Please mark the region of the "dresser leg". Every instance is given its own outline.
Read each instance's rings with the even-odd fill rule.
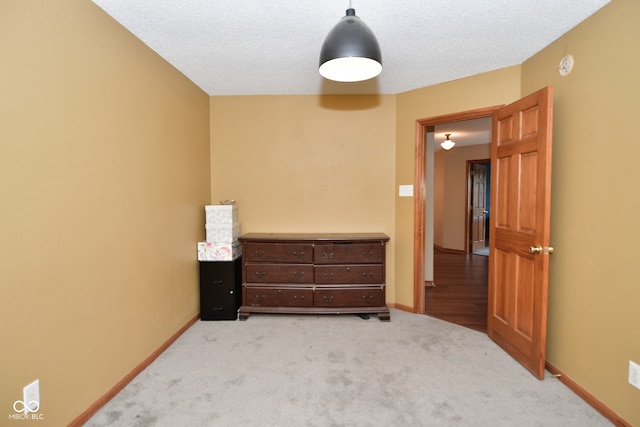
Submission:
[[[240,312],[239,315],[239,320],[242,321],[246,321],[250,315],[250,313]]]
[[[390,313],[388,312],[382,312],[378,314],[378,316],[380,321],[390,321]]]

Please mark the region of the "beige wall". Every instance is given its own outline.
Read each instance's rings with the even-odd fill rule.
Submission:
[[[202,206],[210,201],[208,96],[90,2],[75,0],[39,1],[3,0],[0,4],[0,140],[0,289],[3,305],[0,314],[0,424],[24,421],[8,421],[14,401],[22,398],[22,387],[39,377],[42,401],[40,426],[61,426],[69,423],[151,353],[198,312],[198,284],[195,242],[204,238],[204,216]]]
[[[520,66],[515,66],[397,95],[396,126],[396,185],[414,184],[415,164],[415,148],[416,120],[509,103],[520,97]],[[409,307],[413,307],[413,273],[414,225],[413,220],[414,198],[396,197],[395,201],[396,273],[396,303]],[[420,191],[417,185],[414,190]]]
[[[640,3],[635,0],[616,0],[525,63],[522,68],[523,95],[552,84],[555,89],[551,240],[556,250],[550,264],[548,341],[548,360],[634,425],[640,425],[640,390],[631,387],[627,381],[629,359],[640,364],[640,270],[637,258],[637,241],[640,236],[638,216],[640,204],[636,182],[640,149],[635,127],[638,118],[640,93],[640,27],[637,22],[640,15]],[[576,66],[568,77],[559,77],[557,66],[564,54],[573,54]]]
[[[392,237],[387,249],[388,300],[394,301],[394,227],[393,204],[394,196],[395,96],[243,96],[243,97],[211,97],[211,201],[233,199],[237,201],[242,233],[254,232],[382,232]]]
[[[467,181],[467,162],[473,160],[483,160],[491,158],[490,143],[471,146],[457,147],[450,151],[440,150],[435,153],[435,163],[434,168],[437,172],[434,176],[434,192],[436,196],[434,203],[434,244],[443,248],[464,251],[468,248],[468,243],[466,239]]]

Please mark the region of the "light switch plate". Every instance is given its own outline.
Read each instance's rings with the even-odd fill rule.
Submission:
[[[640,389],[640,365],[637,364],[632,361],[629,361],[629,375],[628,380],[629,384],[639,389]]]
[[[400,185],[399,188],[399,196],[402,197],[412,197],[413,195],[413,185]]]
[[[23,393],[24,413],[27,414],[31,412],[38,412],[40,405],[40,399],[39,380],[37,379],[31,383],[23,388]]]

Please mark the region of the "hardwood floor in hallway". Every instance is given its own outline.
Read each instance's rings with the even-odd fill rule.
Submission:
[[[434,256],[434,279],[435,287],[425,287],[425,314],[434,317],[486,333],[487,321],[488,281],[488,257],[479,255],[469,255],[450,253],[436,250]]]

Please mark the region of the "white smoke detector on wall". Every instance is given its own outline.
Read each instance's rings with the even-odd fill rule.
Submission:
[[[573,68],[574,64],[574,59],[572,55],[568,54],[562,58],[558,67],[559,73],[562,77],[569,75],[571,72]]]

